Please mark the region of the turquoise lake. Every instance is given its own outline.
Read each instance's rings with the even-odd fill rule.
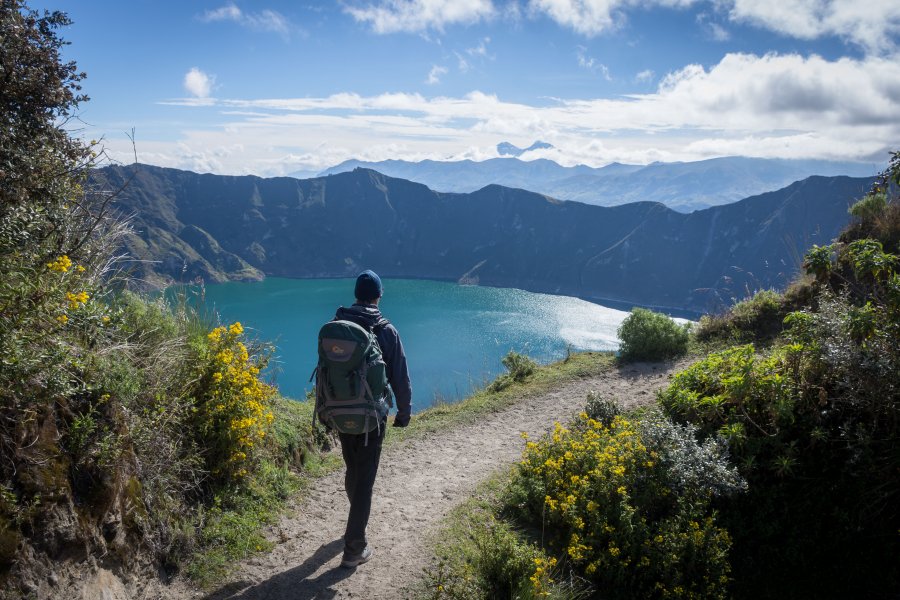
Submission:
[[[578,350],[615,350],[618,346],[616,330],[628,313],[575,298],[533,293],[519,290],[459,285],[445,282],[386,279],[380,309],[398,329],[406,352],[412,381],[414,410],[419,411],[439,399],[450,401],[460,399],[504,371],[500,359],[511,350],[522,352],[544,363],[564,357],[568,347]],[[319,327],[333,317],[336,307],[353,303],[354,279],[325,279],[303,280],[270,278],[258,283],[229,283],[205,287],[206,309],[215,311],[223,323],[241,321],[250,334],[277,345],[271,371],[283,395],[300,399],[311,386],[308,381],[317,361],[316,342]]]

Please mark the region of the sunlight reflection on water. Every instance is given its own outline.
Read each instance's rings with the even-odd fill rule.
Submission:
[[[467,395],[503,371],[500,359],[510,350],[522,351],[542,363],[565,357],[566,349],[609,351],[617,350],[616,330],[628,313],[571,297],[532,293],[520,290],[458,285],[453,283],[418,280],[384,280],[385,294],[380,308],[400,332],[409,362],[416,411],[433,403],[435,399],[454,400]],[[316,362],[316,338],[319,327],[333,316],[336,306],[352,304],[352,279],[298,280],[271,278],[259,283],[228,283],[205,288],[206,306],[216,311],[224,322],[240,321],[262,339],[273,341],[277,346],[275,366],[279,388],[288,397],[302,397],[309,387],[308,378]]]

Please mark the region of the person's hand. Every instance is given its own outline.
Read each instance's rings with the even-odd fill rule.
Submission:
[[[410,415],[403,415],[397,414],[393,422],[393,427],[405,427],[409,424],[411,417]]]

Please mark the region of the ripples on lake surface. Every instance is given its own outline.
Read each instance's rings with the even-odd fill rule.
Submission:
[[[454,400],[464,397],[502,372],[501,358],[511,350],[522,352],[544,363],[564,357],[568,346],[576,350],[615,350],[618,346],[616,330],[628,313],[575,298],[527,292],[522,290],[458,285],[444,282],[386,279],[380,309],[399,330],[408,359],[412,381],[414,410],[422,410],[437,399]],[[258,283],[229,283],[205,287],[205,305],[218,313],[223,322],[241,321],[254,335],[277,344],[274,364],[277,384],[284,395],[300,399],[311,386],[307,381],[317,362],[316,341],[319,327],[333,316],[338,306],[353,304],[354,279],[301,280],[270,278]]]

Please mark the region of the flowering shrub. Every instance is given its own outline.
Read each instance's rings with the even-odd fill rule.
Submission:
[[[659,417],[647,423],[656,429],[652,434],[640,423],[615,415],[607,426],[583,413],[571,430],[557,423],[552,434],[537,442],[528,441],[515,479],[509,490],[508,506],[541,529],[574,569],[594,583],[609,598],[725,598],[729,575],[728,551],[731,543],[727,531],[717,526],[710,500],[716,495],[741,490],[742,480],[728,468],[721,450],[698,448],[691,434],[672,435],[682,430]],[[685,458],[708,457],[707,464],[685,464]]]
[[[201,391],[197,409],[199,432],[202,438],[201,447],[206,448],[206,461],[212,475],[225,479],[238,479],[248,474],[248,466],[253,465],[255,452],[266,436],[274,418],[271,408],[271,402],[276,393],[274,388],[258,379],[261,369],[265,367],[266,356],[252,356],[242,338],[244,330],[240,322],[226,326],[215,327],[207,336],[208,357],[201,383]]]

